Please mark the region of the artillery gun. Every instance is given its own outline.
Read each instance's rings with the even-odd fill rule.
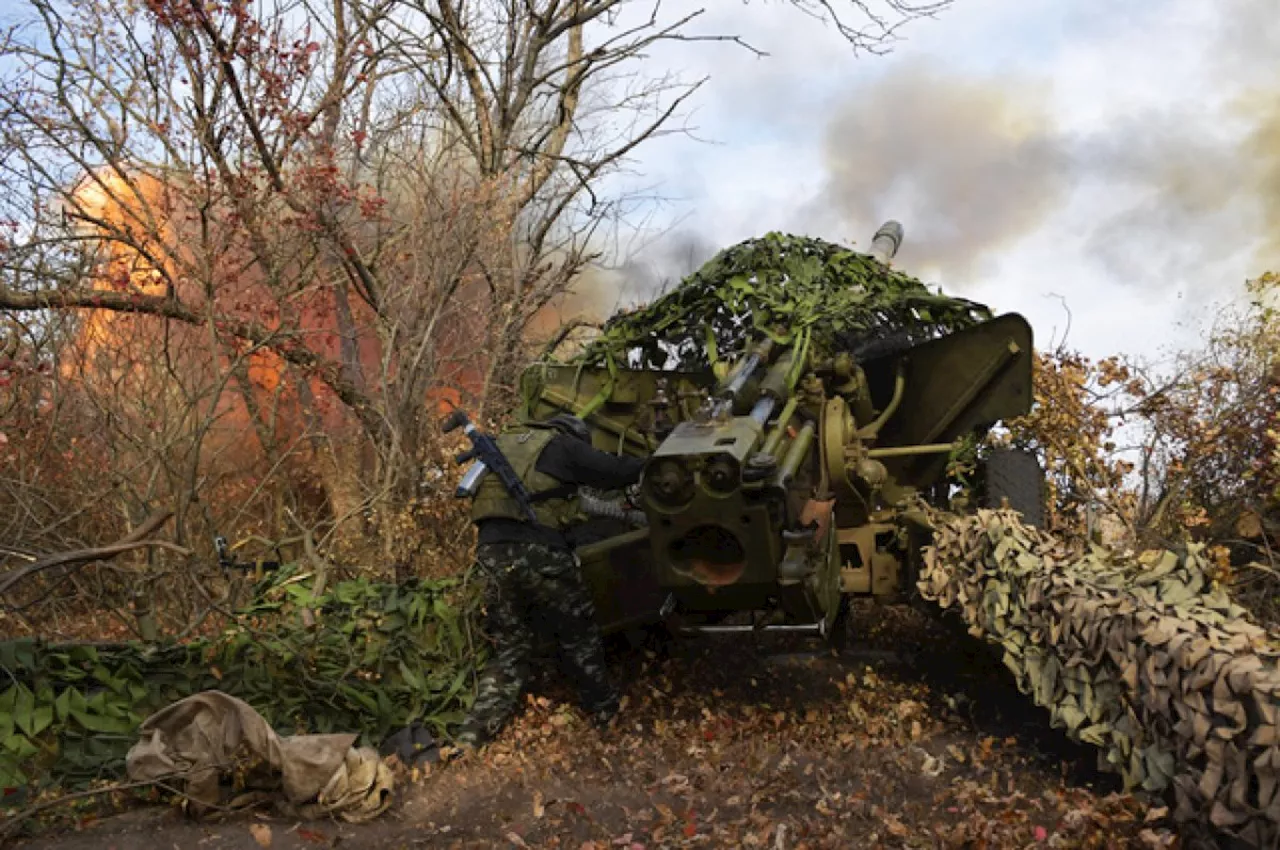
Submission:
[[[540,421],[562,411],[580,415],[590,426],[596,448],[649,458],[634,503],[644,514],[639,524],[615,503],[587,500],[595,515],[577,549],[605,634],[665,623],[683,633],[799,631],[834,638],[842,634],[850,596],[901,599],[913,591],[920,553],[931,532],[920,502],[955,509],[956,486],[947,476],[949,463],[998,422],[1027,413],[1031,405],[1032,330],[1017,313],[992,317],[983,306],[930,293],[921,283],[888,268],[902,240],[902,226],[890,221],[878,231],[866,255],[828,246],[825,258],[791,256],[776,244],[769,247],[788,270],[781,285],[803,289],[811,309],[768,308],[748,299],[729,311],[714,303],[715,315],[685,315],[684,329],[704,328],[702,341],[671,332],[680,322],[625,315],[605,327],[605,340],[569,362],[539,362],[525,371],[521,417]],[[1033,524],[1040,516],[1040,472],[1033,457],[1006,451],[985,459],[981,501],[1018,508]],[[828,295],[861,309],[858,292],[824,292],[820,265],[837,262],[872,281],[887,281],[892,309],[868,304],[882,319],[845,327],[821,300]],[[666,296],[668,306],[693,303],[678,290]],[[654,367],[664,350],[676,368]],[[904,290],[899,303],[892,300],[895,285]],[[742,288],[739,274],[728,286]]]

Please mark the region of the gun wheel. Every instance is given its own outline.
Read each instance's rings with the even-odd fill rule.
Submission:
[[[825,638],[828,646],[838,654],[844,651],[847,647],[850,634],[850,624],[851,597],[842,593],[835,616]]]

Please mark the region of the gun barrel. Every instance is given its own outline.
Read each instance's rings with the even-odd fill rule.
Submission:
[[[896,221],[891,220],[884,223],[876,233],[872,240],[870,254],[882,263],[886,264],[895,256],[901,245],[904,234],[902,225]]]

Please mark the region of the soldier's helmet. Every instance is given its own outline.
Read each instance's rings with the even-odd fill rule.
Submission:
[[[567,435],[591,443],[590,431],[584,422],[577,417],[567,414],[558,414],[547,420],[546,424]]]

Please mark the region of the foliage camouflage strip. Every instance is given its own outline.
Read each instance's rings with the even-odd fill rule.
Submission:
[[[1276,648],[1264,630],[1247,621],[1246,613],[1206,578],[1206,562],[1194,544],[1181,554],[1168,551],[1146,552],[1135,561],[1095,547],[1081,552],[1021,523],[1011,511],[980,511],[973,517],[939,519],[933,547],[928,548],[918,587],[926,598],[961,613],[974,634],[998,645],[1021,690],[1050,711],[1053,726],[1065,729],[1071,738],[1101,747],[1100,765],[1121,772],[1127,786],[1161,792],[1173,787],[1179,821],[1203,818],[1256,846],[1272,846],[1280,835],[1280,735],[1276,729],[1280,684]]]
[[[910,336],[912,341],[921,341],[972,325],[992,317],[984,305],[933,293],[919,280],[886,267],[873,258],[819,239],[771,233],[725,249],[669,292],[640,309],[615,315],[575,361],[588,366],[692,370],[710,368],[720,353],[741,351],[752,329],[780,343],[799,344],[824,357],[843,349],[856,356],[867,356],[866,347]]]
[[[377,746],[388,733],[415,720],[440,733],[463,719],[473,697],[474,670],[485,658],[483,641],[475,640],[472,629],[478,604],[477,588],[457,580],[415,581],[398,586],[361,580],[341,581],[319,596],[311,594],[309,576],[290,566],[267,578],[256,590],[254,603],[241,612],[237,624],[216,638],[183,644],[50,645],[32,640],[0,642],[0,666],[12,684],[0,694],[0,790],[29,785],[77,788],[95,780],[121,778],[126,754],[144,717],[177,700],[215,687],[249,703],[276,729],[300,733],[361,732],[365,743]],[[304,626],[299,615],[303,608],[317,610],[317,627]]]

